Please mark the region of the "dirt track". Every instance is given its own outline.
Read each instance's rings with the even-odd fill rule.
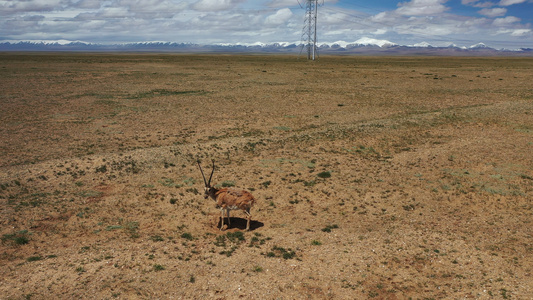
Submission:
[[[290,56],[248,56],[61,54],[0,54],[0,119],[3,125],[0,134],[0,299],[98,298],[139,299],[171,298],[252,299],[444,299],[533,299],[532,269],[533,265],[533,137],[533,58],[507,58],[323,57],[313,63]],[[213,182],[250,190],[259,201],[252,211],[252,230],[244,233],[245,213],[233,212],[229,230],[218,231],[219,213],[212,200],[203,200],[203,181],[195,160],[218,163]]]

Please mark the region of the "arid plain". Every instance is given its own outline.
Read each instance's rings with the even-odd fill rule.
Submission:
[[[323,56],[315,63],[290,55],[75,54],[32,54],[0,53],[0,267],[0,299],[369,299],[532,299],[533,295],[533,58]],[[203,198],[203,181],[195,160],[199,159],[208,171],[212,158],[217,162],[213,183],[247,189],[256,197],[250,232],[244,232],[245,213],[233,212],[229,229],[219,232],[219,213],[212,200]]]

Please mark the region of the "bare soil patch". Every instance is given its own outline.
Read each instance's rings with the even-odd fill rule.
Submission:
[[[532,269],[533,265],[533,155],[533,58],[321,57],[319,62],[308,62],[292,56],[162,55],[68,54],[0,54],[0,225],[0,299],[98,298],[137,299],[169,298],[252,299],[456,299],[460,298],[533,299]],[[217,161],[213,182],[250,190],[258,200],[252,211],[251,232],[245,232],[245,213],[233,212],[229,230],[219,231],[219,211],[203,195],[203,181],[195,160]]]

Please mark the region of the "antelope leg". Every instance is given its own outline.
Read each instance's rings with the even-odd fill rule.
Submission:
[[[221,209],[221,225],[220,230],[223,230],[224,224],[224,209]]]

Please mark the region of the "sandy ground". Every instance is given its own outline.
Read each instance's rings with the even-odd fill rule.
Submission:
[[[372,299],[533,299],[533,202],[533,58],[321,57],[317,63],[290,56],[64,54],[0,54],[0,121],[0,299]],[[195,160],[200,159],[207,171],[212,158],[217,163],[213,183],[249,190],[258,200],[252,211],[251,231],[245,232],[245,213],[232,211],[231,226],[220,232],[219,213],[212,200],[203,199],[203,181]]]

